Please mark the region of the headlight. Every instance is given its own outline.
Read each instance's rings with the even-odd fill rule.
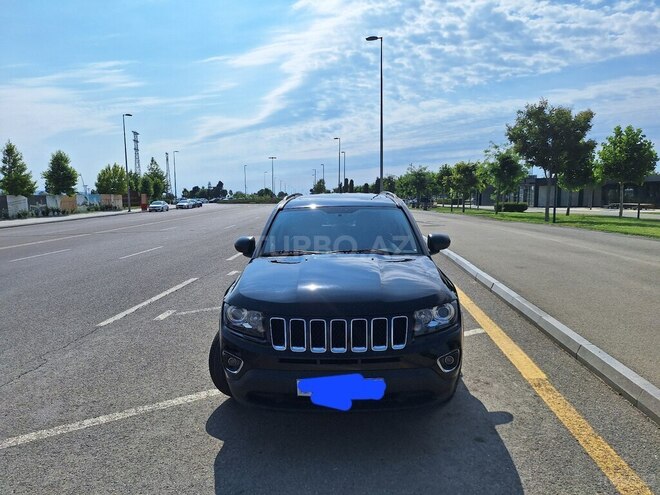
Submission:
[[[263,338],[264,334],[263,315],[261,312],[249,310],[235,306],[225,304],[224,313],[226,324],[231,328],[240,332],[257,337]]]
[[[414,313],[415,322],[414,331],[415,335],[421,335],[437,331],[445,328],[451,325],[455,322],[458,312],[457,302],[453,301],[442,305],[431,308],[419,310]]]

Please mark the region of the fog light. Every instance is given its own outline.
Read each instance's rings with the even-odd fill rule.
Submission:
[[[437,359],[437,363],[440,368],[443,372],[450,372],[454,371],[457,367],[459,363],[459,350],[454,350],[449,353],[442,356]]]
[[[240,358],[225,351],[223,351],[223,356],[224,366],[227,371],[234,374],[238,373],[241,369],[243,365],[243,361]]]

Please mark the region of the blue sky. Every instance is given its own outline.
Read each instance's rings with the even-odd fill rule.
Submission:
[[[126,119],[129,167],[135,166],[131,130],[140,132],[140,159],[143,171],[153,156],[165,170],[165,153],[176,150],[177,190],[223,180],[227,189],[243,190],[246,164],[248,193],[271,183],[269,156],[275,156],[275,188],[304,192],[312,186],[314,169],[321,178],[323,162],[328,185],[337,185],[338,136],[346,157],[346,175],[358,184],[375,181],[379,167],[379,42],[365,42],[366,35],[383,36],[384,76],[384,173],[400,175],[410,163],[437,169],[442,163],[481,159],[490,141],[505,143],[505,125],[514,121],[517,110],[544,97],[552,104],[595,111],[591,136],[601,143],[617,124],[639,126],[660,149],[660,4],[649,0],[548,2],[514,0],[434,1],[365,0],[233,1],[116,0],[111,2],[84,0],[5,0],[0,15],[4,41],[0,56],[0,140],[15,143],[40,186],[52,152],[65,150],[88,186],[92,186],[100,169],[109,163],[124,164],[122,113],[134,114]]]

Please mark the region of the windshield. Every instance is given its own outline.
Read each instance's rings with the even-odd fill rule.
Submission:
[[[264,242],[263,256],[340,253],[412,254],[420,254],[421,250],[412,227],[404,213],[399,208],[357,207],[326,207],[314,209],[299,209],[283,210],[276,216]]]

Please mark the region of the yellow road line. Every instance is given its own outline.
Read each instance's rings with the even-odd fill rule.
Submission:
[[[651,490],[637,474],[591,426],[549,381],[543,372],[502,330],[499,326],[495,323],[461,290],[457,289],[461,304],[487,333],[490,337],[552,411],[600,468],[621,494],[645,494],[652,495]]]

